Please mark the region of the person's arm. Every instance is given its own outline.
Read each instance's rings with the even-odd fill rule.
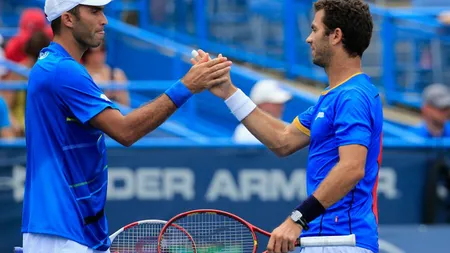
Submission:
[[[88,123],[101,130],[121,144],[125,146],[129,146],[153,130],[166,120],[174,111],[185,103],[192,95],[212,86],[227,80],[225,74],[229,72],[231,63],[224,58],[218,58],[212,61],[207,62],[207,58],[200,64],[192,67],[189,72],[185,75],[181,81],[176,83],[161,96],[148,104],[124,116],[119,111],[115,110],[115,106],[93,82],[91,78],[87,75],[82,75],[76,65],[70,62],[62,63],[58,64],[58,75],[61,81],[57,91],[62,100],[79,121],[84,124]]]
[[[109,108],[106,109],[91,119],[89,122],[93,127],[100,129],[113,139],[125,146],[129,146],[158,127],[172,115],[177,110],[177,106],[173,102],[165,93],[152,102],[144,106],[133,111],[124,117],[119,111]]]
[[[310,140],[309,135],[309,124],[301,129],[295,121],[291,124],[287,125],[281,120],[275,118],[259,109],[244,93],[233,85],[229,73],[228,80],[219,85],[210,87],[210,92],[220,98],[224,99],[226,104],[239,121],[244,124],[247,129],[260,141],[278,156],[283,157],[291,154],[309,145]],[[191,62],[195,67],[200,61],[200,59],[204,58],[206,53],[202,50],[198,50],[196,56],[191,58]],[[304,117],[306,122],[310,122],[310,115],[305,114]],[[300,125],[304,123],[302,121]]]
[[[339,161],[336,165],[330,172],[313,194],[314,196],[322,205],[326,209],[333,205],[347,195],[365,175],[365,167],[367,152],[367,148],[362,145],[356,144],[354,145],[348,145],[339,147]]]
[[[283,157],[287,156],[309,145],[310,140],[309,131],[302,131],[298,126],[296,119],[292,124],[287,125],[281,120],[275,118],[256,107],[249,115],[242,120],[242,122],[249,131],[260,141],[273,152],[278,156]],[[306,114],[304,118],[308,117]]]

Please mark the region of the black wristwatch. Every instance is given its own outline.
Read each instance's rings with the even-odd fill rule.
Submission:
[[[305,219],[300,211],[296,210],[295,210],[291,213],[290,217],[293,221],[301,226],[305,231],[309,230],[309,227]]]

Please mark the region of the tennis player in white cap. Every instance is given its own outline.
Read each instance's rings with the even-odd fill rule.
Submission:
[[[108,172],[105,142],[105,134],[125,146],[129,146],[159,126],[194,94],[226,81],[232,63],[222,56],[208,62],[208,56],[203,57],[202,63],[191,68],[186,75],[153,101],[124,116],[96,85],[87,71],[78,61],[87,49],[101,45],[105,35],[104,28],[108,21],[102,9],[111,0],[45,0],[45,12],[53,30],[54,39],[49,46],[41,51],[38,61],[31,70],[28,85],[26,106],[26,132],[27,166],[22,220],[23,248],[25,253],[91,253],[108,252],[111,243],[108,234],[108,224],[104,209],[107,194]]]

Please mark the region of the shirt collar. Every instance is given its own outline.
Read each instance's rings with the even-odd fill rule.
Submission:
[[[68,57],[72,57],[61,45],[55,42],[51,42],[49,46],[49,48],[58,52],[62,54],[63,56]]]
[[[358,76],[365,73],[361,72],[357,72],[359,73],[356,73],[352,75],[340,83],[335,86],[336,87],[330,88],[329,87],[321,93],[321,95],[325,95],[327,94],[334,89],[346,83],[351,79],[356,76]]]

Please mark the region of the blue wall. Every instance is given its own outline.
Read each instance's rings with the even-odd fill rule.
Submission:
[[[205,208],[223,209],[232,212],[265,229],[270,231],[281,222],[291,209],[307,196],[305,189],[305,169],[307,161],[307,150],[300,151],[287,158],[278,158],[262,146],[235,146],[226,141],[212,140],[207,144],[200,145],[187,141],[148,140],[141,141],[131,148],[121,148],[114,142],[109,141],[108,159],[109,163],[109,193],[106,211],[109,218],[111,232],[132,221],[152,218],[167,219],[180,212],[192,209]],[[448,155],[426,147],[422,149],[413,149],[406,147],[387,145],[384,152],[378,190],[379,202],[379,220],[381,225],[396,224],[420,224],[422,220],[423,196],[426,171],[432,167],[436,158],[442,155]],[[20,245],[21,206],[23,195],[23,184],[25,176],[26,152],[20,143],[16,145],[4,145],[0,150],[0,176],[4,182],[0,188],[0,251],[5,252],[14,245]]]

